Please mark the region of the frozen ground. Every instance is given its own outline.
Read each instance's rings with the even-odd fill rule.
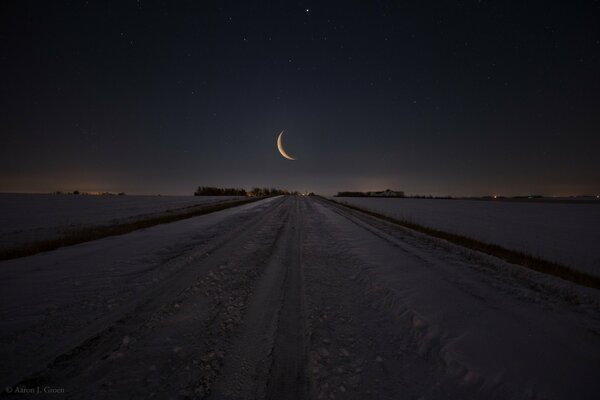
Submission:
[[[234,208],[19,259],[0,262],[0,388],[48,388],[64,390],[64,398],[335,399],[596,399],[600,389],[600,293],[412,232],[321,199],[288,196],[272,198]]]
[[[0,193],[0,248],[4,248],[44,240],[53,239],[70,231],[90,226],[105,225],[142,218],[148,215],[203,204],[215,203],[239,198],[240,197],[208,196],[98,196],[76,195],[27,194]]]
[[[337,201],[344,202],[384,214],[448,232],[464,235],[489,243],[497,244],[510,249],[520,251],[552,261],[562,263],[573,268],[600,276],[600,208],[600,204],[521,202],[429,199],[331,198]]]

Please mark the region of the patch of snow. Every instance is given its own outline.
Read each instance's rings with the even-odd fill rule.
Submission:
[[[412,235],[408,230],[385,228],[391,226],[384,222],[368,222],[332,212],[330,208],[319,205],[319,224],[338,240],[332,251],[343,253],[339,260],[349,266],[355,263],[361,270],[356,278],[364,287],[365,294],[379,299],[373,306],[379,309],[393,312],[410,330],[408,340],[420,354],[432,361],[438,360],[449,373],[459,378],[465,385],[478,388],[482,398],[596,398],[600,386],[597,377],[598,360],[600,360],[598,307],[600,295],[597,290],[581,287],[485,256],[479,259],[467,257],[470,252],[453,245],[443,246],[441,241],[418,234]],[[377,356],[376,362],[385,362],[387,357]],[[571,291],[571,296],[560,297],[566,291]],[[580,299],[572,302],[568,298]]]
[[[31,194],[0,193],[0,248],[5,248],[43,240],[54,239],[70,231],[92,226],[110,225],[116,223],[135,220],[153,214],[199,205],[217,203],[242,198],[237,196],[111,196],[75,195]]]
[[[0,375],[17,371],[32,362],[31,357],[46,352],[51,353],[54,348],[68,347],[75,344],[69,342],[74,331],[82,331],[96,321],[101,321],[111,310],[129,302],[134,302],[138,295],[196,260],[206,257],[212,238],[229,230],[268,207],[279,198],[274,197],[216,212],[156,226],[122,235],[109,237],[30,256],[0,262]],[[112,356],[120,358],[123,349],[135,342],[134,336],[126,335],[120,339],[121,348]],[[45,340],[44,351],[36,351],[36,344]]]
[[[600,276],[600,204],[566,203],[531,203],[500,201],[450,200],[442,199],[423,199],[331,198],[336,201],[357,206],[396,218],[452,233],[468,236],[487,243],[497,244],[512,250],[520,251],[552,261],[562,263],[570,267]]]

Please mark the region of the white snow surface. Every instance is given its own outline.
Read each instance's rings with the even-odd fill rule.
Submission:
[[[426,236],[319,199],[285,195],[205,215],[27,257],[0,262],[0,387],[36,378],[35,382],[62,387],[74,398],[165,398],[171,396],[207,398],[283,398],[286,392],[306,393],[301,398],[395,399],[400,398],[457,399],[595,399],[600,391],[600,293]],[[299,381],[294,373],[304,374]]]
[[[0,193],[0,248],[55,238],[69,231],[91,226],[108,225],[125,221],[135,220],[149,215],[198,205],[216,203],[242,198],[234,196],[126,196],[63,195],[39,194]]]
[[[600,209],[600,204],[572,203],[560,203],[460,200],[454,199],[364,198],[341,198],[331,197],[332,200],[357,206],[389,216],[448,232],[462,235],[522,252],[566,265],[572,268],[596,275],[600,275]]]

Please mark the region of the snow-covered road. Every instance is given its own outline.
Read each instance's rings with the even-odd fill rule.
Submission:
[[[316,197],[287,196],[272,198],[206,215],[0,263],[0,388],[56,388],[67,398],[125,398],[296,399],[313,398],[392,399],[597,398],[600,388],[600,293],[431,238]]]

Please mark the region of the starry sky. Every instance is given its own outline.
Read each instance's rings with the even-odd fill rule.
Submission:
[[[0,191],[34,192],[69,191],[124,191],[130,194],[191,194],[198,185],[253,187],[258,186],[280,187],[329,195],[341,190],[403,190],[410,194],[454,195],[523,194],[563,195],[600,194],[600,1],[346,1],[118,1],[3,1],[0,7]],[[277,153],[276,137],[284,129],[284,147],[297,161],[286,160]]]

